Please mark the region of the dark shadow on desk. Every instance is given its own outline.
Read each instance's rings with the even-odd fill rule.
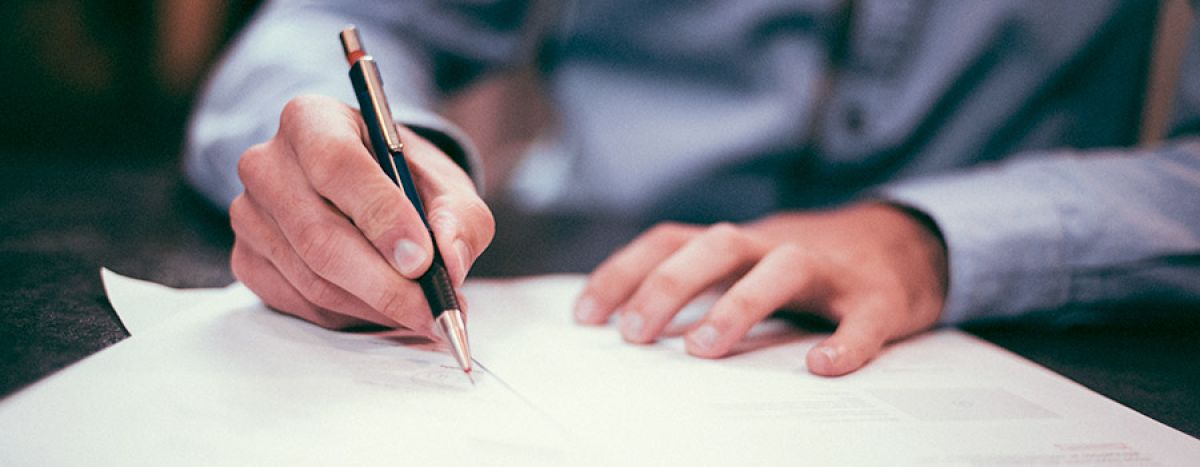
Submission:
[[[184,187],[174,162],[152,155],[125,155],[89,158],[19,154],[2,157],[6,168],[0,172],[0,271],[0,378],[0,395],[5,395],[128,336],[107,302],[98,274],[101,266],[135,277],[145,278],[177,287],[209,287],[225,285],[233,281],[227,262],[233,236],[223,215],[217,214]]]

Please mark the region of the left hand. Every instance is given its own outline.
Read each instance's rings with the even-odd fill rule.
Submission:
[[[876,356],[884,344],[933,327],[941,312],[947,287],[947,263],[945,247],[936,233],[899,208],[880,203],[863,203],[832,211],[780,213],[746,225],[723,223],[707,227],[666,223],[658,225],[610,257],[593,272],[576,305],[575,318],[582,323],[601,324],[618,313],[618,327],[625,340],[635,343],[653,343],[674,316],[694,298],[718,284],[732,284],[703,318],[689,328],[684,337],[689,354],[707,358],[723,357],[757,323],[780,309],[812,312],[839,323],[835,332],[808,352],[805,360],[811,373],[833,377],[854,371]]]

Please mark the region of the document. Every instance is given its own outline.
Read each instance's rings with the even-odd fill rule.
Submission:
[[[243,286],[201,292],[155,288],[115,275],[104,279],[119,315],[139,315],[144,331],[0,402],[0,465],[306,465],[387,464],[422,465],[1021,465],[1197,465],[1200,442],[1000,348],[953,329],[937,330],[892,346],[863,370],[838,379],[811,376],[804,366],[804,352],[822,338],[773,320],[759,325],[734,356],[714,361],[688,357],[678,336],[647,346],[626,345],[612,328],[574,325],[569,311],[584,278],[564,276],[468,282],[470,337],[478,364],[478,385],[471,386],[448,354],[430,343],[393,333],[357,334],[328,331],[267,309]],[[701,300],[680,316],[678,327],[702,313],[708,302]]]

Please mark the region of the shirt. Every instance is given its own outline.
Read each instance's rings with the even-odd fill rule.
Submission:
[[[561,120],[554,145],[526,163],[544,173],[540,209],[567,212],[582,210],[636,220],[739,221],[784,209],[825,207],[871,196],[919,210],[933,220],[947,244],[950,288],[942,318],[948,323],[1038,311],[1200,303],[1200,142],[1186,138],[1200,130],[1200,39],[1191,38],[1175,100],[1171,143],[1152,149],[1134,149],[1158,4],[1144,1],[764,0],[531,2],[511,0],[371,1],[275,1],[265,6],[239,38],[201,97],[190,128],[185,163],[188,178],[218,205],[226,206],[240,191],[235,160],[248,146],[271,138],[284,102],[301,93],[327,94],[355,103],[335,34],[348,23],[358,24],[370,53],[378,58],[396,117],[464,163],[475,153],[465,135],[431,111],[442,98],[493,72],[535,62]]]

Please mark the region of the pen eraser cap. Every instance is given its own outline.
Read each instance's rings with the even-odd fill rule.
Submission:
[[[341,31],[339,35],[347,61],[352,65],[358,60],[367,55],[364,48],[356,26],[350,25]]]

